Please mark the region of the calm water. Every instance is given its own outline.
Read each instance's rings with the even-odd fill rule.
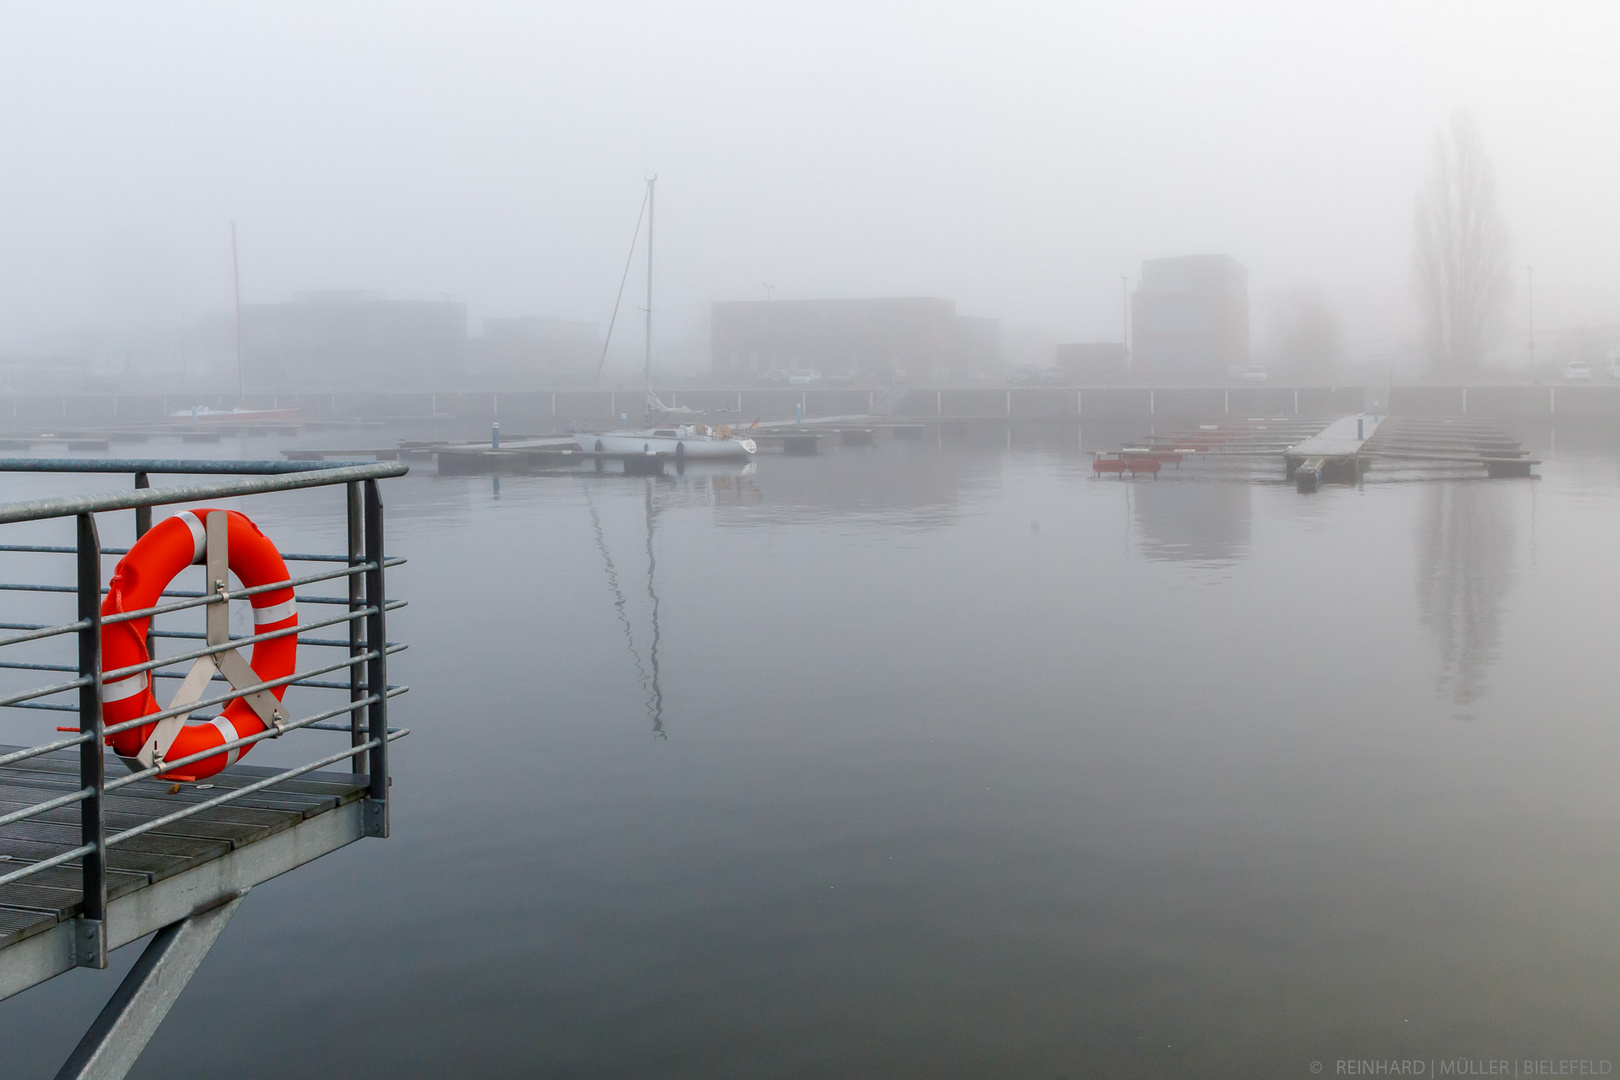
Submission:
[[[394,838],[361,843],[254,891],[141,1060],[136,1077],[767,1076],[931,1077],[1300,1076],[1343,1059],[1620,1059],[1620,726],[1616,722],[1620,448],[1574,448],[1563,432],[1536,481],[1421,481],[1388,476],[1306,497],[1277,481],[1168,472],[1157,482],[1093,481],[1069,434],[1042,445],[895,443],[656,480],[592,475],[441,479],[425,468],[387,486],[393,550],[412,559],[391,582],[411,603],[390,629],[412,645],[391,671],[414,688],[395,712],[415,733],[395,748]],[[0,1006],[0,1074],[51,1075],[115,984],[107,973],[75,972]],[[291,498],[254,504],[267,531],[337,548],[326,504]]]

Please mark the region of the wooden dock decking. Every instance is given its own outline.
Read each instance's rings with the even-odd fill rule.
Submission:
[[[119,947],[364,836],[360,802],[367,789],[366,775],[314,771],[169,824],[107,848],[108,948]],[[75,966],[72,920],[80,913],[81,872],[76,860],[0,887],[0,1000]],[[176,793],[170,781],[144,779],[105,796],[108,831],[121,831],[280,773],[280,769],[239,764],[201,784],[182,784]],[[0,873],[53,856],[81,844],[78,807],[70,805],[0,827]],[[0,767],[0,815],[79,788],[78,752],[68,749]],[[108,758],[108,777],[125,772],[118,759]],[[0,745],[0,755],[20,748]]]

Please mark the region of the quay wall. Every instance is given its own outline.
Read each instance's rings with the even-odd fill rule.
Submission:
[[[1477,386],[1439,385],[1322,387],[1318,386],[913,388],[903,393],[855,388],[660,390],[665,403],[699,409],[720,422],[793,419],[866,414],[875,407],[899,420],[1212,420],[1227,417],[1334,416],[1364,410],[1406,415],[1474,417],[1507,421],[1620,418],[1620,384],[1542,386]],[[640,412],[640,391],[560,390],[491,393],[249,394],[245,403],[250,408],[299,408],[303,419],[503,421],[510,430],[559,430],[574,422],[604,422]],[[0,395],[0,432],[131,428],[154,424],[192,406],[229,408],[235,400],[219,396],[130,394]]]

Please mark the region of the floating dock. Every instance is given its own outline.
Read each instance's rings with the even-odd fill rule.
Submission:
[[[1283,458],[1287,475],[1301,492],[1315,492],[1323,482],[1354,482],[1375,465],[1452,472],[1478,467],[1490,478],[1529,477],[1537,462],[1518,441],[1490,421],[1456,417],[1392,417],[1363,413],[1331,418],[1276,417],[1202,424],[1166,435],[1155,435],[1113,453],[1094,453],[1094,472],[1124,476],[1155,471],[1146,462],[1178,465],[1182,462]]]
[[[1354,481],[1361,476],[1363,447],[1382,424],[1382,417],[1362,415],[1342,417],[1330,423],[1316,434],[1288,447],[1283,456],[1289,477],[1295,480],[1299,492],[1314,492],[1324,481]]]

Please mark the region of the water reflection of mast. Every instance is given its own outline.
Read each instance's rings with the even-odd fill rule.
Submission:
[[[655,596],[653,675],[651,679],[634,643],[633,629],[627,613],[627,602],[622,590],[614,563],[606,544],[600,519],[588,486],[585,487],[585,495],[597,546],[604,560],[609,586],[613,594],[616,613],[624,629],[628,649],[638,674],[638,679],[644,690],[648,691],[648,713],[653,720],[654,734],[659,738],[665,737],[661,722],[661,692],[657,685],[656,648],[658,638]],[[651,548],[651,525],[649,516],[649,555]],[[652,591],[649,571],[649,592]]]
[[[658,649],[660,638],[659,613],[659,600],[654,589],[655,559],[653,545],[653,480],[650,476],[646,482],[645,504],[647,532],[648,578],[647,583],[649,596],[652,601],[652,637],[650,649],[651,679],[651,696],[649,700],[649,714],[653,724],[654,733],[660,737],[664,736],[662,725],[662,695],[659,679]]]

